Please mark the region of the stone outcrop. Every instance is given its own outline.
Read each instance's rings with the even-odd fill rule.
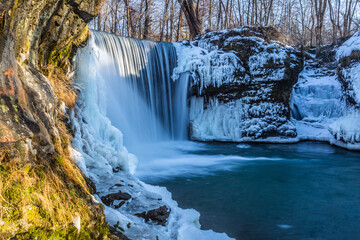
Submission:
[[[268,138],[276,137],[280,142],[282,138],[292,138],[297,136],[296,129],[290,121],[290,110],[289,105],[292,88],[297,81],[299,73],[303,70],[303,56],[302,52],[279,42],[284,40],[283,36],[272,27],[245,27],[237,29],[210,32],[200,36],[191,44],[211,52],[217,51],[214,55],[222,61],[210,60],[212,75],[222,72],[226,79],[208,84],[204,84],[205,78],[201,79],[201,73],[197,74],[200,78],[193,80],[192,99],[190,105],[190,135],[196,140],[245,141],[264,141]],[[212,117],[218,121],[207,122]],[[229,68],[229,64],[233,65],[233,69]]]
[[[162,206],[156,209],[153,209],[148,211],[135,214],[137,216],[145,219],[146,222],[151,221],[157,224],[164,226],[166,225],[168,217],[169,217],[170,213],[171,210],[165,205]]]
[[[358,77],[360,74],[357,74],[360,68],[360,50],[353,50],[349,56],[339,58],[338,70],[337,73],[338,73],[339,79],[342,84],[347,100],[348,104],[356,108],[360,108],[360,94],[359,90],[356,85],[358,84]]]
[[[103,206],[93,199],[91,185],[72,161],[69,155],[70,134],[66,122],[66,116],[63,112],[65,105],[70,106],[75,102],[75,94],[71,86],[70,76],[72,71],[71,58],[76,48],[87,39],[89,32],[86,24],[97,15],[100,9],[100,0],[31,0],[27,1],[17,0],[2,0],[0,4],[0,213],[0,239],[13,237],[21,239],[48,239],[52,238],[105,239],[110,235],[103,211]]]
[[[339,146],[355,150],[360,150],[360,73],[360,31],[358,31],[339,46],[336,50],[337,75],[342,87],[343,92],[346,100],[346,114],[331,126],[330,130],[335,139],[333,143]]]
[[[117,200],[121,201],[125,201],[131,199],[131,195],[125,192],[118,191],[117,193],[112,193],[101,197],[102,202],[108,206],[113,205],[113,202]]]

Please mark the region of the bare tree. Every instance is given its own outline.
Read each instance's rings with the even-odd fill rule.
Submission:
[[[319,52],[321,44],[336,42],[339,37],[344,37],[352,34],[360,29],[360,0],[103,0],[103,5],[101,13],[92,23],[92,27],[101,31],[105,31],[125,36],[164,41],[177,41],[185,39],[192,39],[204,29],[211,30],[217,30],[244,26],[246,25],[274,26],[285,36],[288,44],[300,44],[304,46],[317,46]]]
[[[201,22],[200,21],[197,16],[195,10],[195,6],[193,0],[178,0],[179,3],[187,21],[190,31],[190,35],[191,39],[195,38],[197,35],[201,34],[202,30]]]

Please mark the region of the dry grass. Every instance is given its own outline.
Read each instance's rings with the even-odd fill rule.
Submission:
[[[42,159],[34,159],[34,162],[29,162],[25,163],[21,161],[17,153],[12,150],[1,149],[0,168],[0,194],[1,216],[3,224],[0,228],[3,232],[19,232],[26,231],[32,227],[39,226],[48,229],[63,227],[72,222],[74,213],[78,211],[84,220],[89,219],[89,210],[85,200],[88,190],[76,175],[76,169],[70,167],[72,165],[65,160],[61,162],[67,164],[68,168],[62,168],[59,162]]]
[[[73,89],[71,85],[71,81],[68,76],[56,69],[54,69],[50,71],[48,78],[53,87],[55,93],[58,98],[61,102],[64,102],[67,107],[74,107],[75,105],[76,98],[76,94]]]
[[[49,231],[64,231],[63,235],[68,235],[67,229],[73,229],[72,222],[75,214],[79,214],[84,227],[91,222],[98,220],[103,216],[102,210],[94,214],[93,210],[89,206],[86,199],[90,193],[83,176],[81,172],[69,156],[68,145],[70,141],[70,137],[63,122],[59,121],[57,129],[59,130],[60,138],[54,137],[53,139],[56,152],[55,156],[32,156],[23,145],[26,144],[21,142],[0,147],[0,239],[19,233],[27,233],[33,231],[30,229],[37,229],[42,228],[41,233]],[[107,226],[103,221],[96,223],[98,229],[92,229],[92,231],[104,231],[105,237],[107,234]],[[46,239],[47,236],[38,239]]]

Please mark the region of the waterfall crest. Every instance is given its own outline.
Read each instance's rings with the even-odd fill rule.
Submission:
[[[79,50],[76,59],[76,82],[81,90],[80,101],[77,107],[76,116],[73,124],[76,134],[73,145],[84,154],[83,171],[92,166],[97,170],[101,162],[110,170],[117,167],[134,171],[136,160],[135,156],[128,153],[127,149],[137,154],[141,154],[143,145],[174,140],[183,140],[187,138],[187,126],[188,122],[187,111],[188,78],[186,74],[176,81],[171,80],[173,70],[177,63],[177,53],[173,44],[127,38],[96,31],[91,31],[91,37],[87,47]]]
[[[187,134],[186,123],[183,118],[187,110],[182,107],[186,106],[187,88],[187,80],[173,82],[171,77],[177,62],[176,48],[170,43],[166,43],[140,40],[122,37],[100,32],[92,31],[95,46],[100,50],[98,66],[96,66],[98,73],[105,79],[106,91],[106,114],[109,118],[114,126],[120,129],[124,135],[124,141],[126,146],[132,146],[143,142],[164,141],[172,139],[185,139]]]

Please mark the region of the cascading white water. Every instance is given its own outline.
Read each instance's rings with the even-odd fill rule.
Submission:
[[[149,172],[148,164],[152,164],[152,157],[157,159],[165,154],[167,160],[169,155],[180,154],[176,151],[179,144],[169,140],[181,140],[187,138],[187,111],[188,75],[184,74],[174,82],[171,78],[173,69],[177,61],[176,52],[172,44],[138,40],[92,31],[88,46],[78,51],[75,64],[76,70],[75,80],[80,90],[79,98],[75,107],[70,116],[74,132],[71,151],[73,158],[86,175],[92,179],[96,186],[98,194],[97,199],[101,201],[100,197],[114,192],[114,183],[121,183],[125,191],[132,195],[132,199],[118,210],[105,205],[106,220],[113,226],[120,226],[131,239],[178,239],[182,240],[197,239],[229,239],[226,234],[216,233],[210,230],[200,230],[199,219],[199,213],[191,209],[180,209],[175,201],[171,200],[171,194],[163,188],[148,185],[137,179],[134,175],[138,157],[128,152],[127,148],[138,156],[143,166],[140,170]],[[135,216],[134,211],[150,210],[165,204],[171,208],[168,224],[164,227],[152,224],[146,224],[144,220]]]
[[[176,82],[171,79],[173,70],[177,63],[177,58],[176,51],[173,45],[169,43],[165,43],[149,41],[145,41],[117,36],[105,33],[93,31],[94,44],[100,51],[99,61],[96,66],[99,77],[103,78],[105,84],[106,114],[114,126],[120,129],[124,135],[124,142],[127,147],[131,149],[140,143],[159,141],[164,141],[174,139],[186,139],[187,133],[187,95],[188,85],[187,77]]]

